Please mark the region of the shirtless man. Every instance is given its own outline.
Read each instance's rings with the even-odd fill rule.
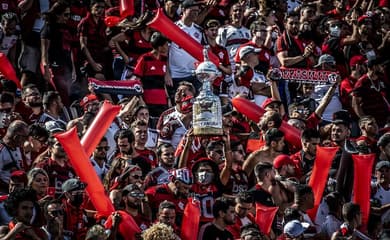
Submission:
[[[261,162],[268,162],[272,164],[274,159],[279,155],[280,155],[285,145],[284,140],[284,133],[276,128],[271,128],[266,132],[264,136],[266,144],[260,149],[250,154],[246,161],[245,161],[243,165],[243,169],[250,178],[256,165]]]

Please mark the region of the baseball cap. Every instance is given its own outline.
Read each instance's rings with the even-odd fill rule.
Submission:
[[[261,107],[264,109],[270,104],[274,103],[278,103],[279,105],[280,106],[282,102],[278,100],[272,98],[268,98],[262,103]]]
[[[171,172],[172,180],[172,181],[177,180],[178,180],[185,184],[189,185],[193,183],[192,175],[190,170],[187,168],[180,168]]]
[[[52,120],[46,122],[44,127],[50,132],[48,133],[55,134],[53,133],[63,132],[65,131],[64,127],[56,121]]]
[[[69,192],[79,190],[84,190],[86,188],[87,184],[80,181],[81,180],[74,178],[72,178],[67,180],[62,184],[62,188],[63,192]]]
[[[89,103],[93,101],[98,100],[97,96],[93,94],[90,94],[86,96],[80,101],[80,106],[83,107],[84,107]]]
[[[182,7],[184,9],[186,9],[191,7],[200,5],[201,4],[193,0],[185,0],[184,2],[183,0]]]
[[[332,56],[328,54],[325,54],[321,55],[318,61],[318,64],[314,66],[314,68],[318,68],[319,67],[324,63],[336,64],[336,62],[333,56]]]
[[[220,22],[218,20],[214,19],[209,19],[208,21],[207,19],[204,25],[204,28],[207,29],[213,27],[220,26]]]
[[[334,113],[333,114],[333,118],[332,123],[333,123],[340,124],[338,123],[349,125],[351,121],[351,118],[349,112],[345,110],[340,110],[342,111],[338,111]]]
[[[303,222],[301,224],[301,222],[297,220],[293,220],[289,222],[284,226],[283,232],[289,236],[290,237],[297,237],[301,235],[309,226],[309,223]]]
[[[239,55],[240,59],[241,59],[247,55],[247,54],[252,53],[259,53],[261,50],[259,48],[255,48],[252,46],[246,46],[242,47],[239,51]]]
[[[361,55],[357,55],[353,56],[350,60],[350,62],[349,62],[351,67],[356,65],[357,64],[364,64],[366,60],[365,57],[364,57]]]
[[[23,182],[25,184],[27,184],[28,180],[27,179],[27,175],[25,171],[20,170],[16,170],[11,173],[10,179],[14,180],[12,181]]]
[[[376,165],[375,170],[376,168],[376,172],[377,171],[384,167],[389,168],[390,168],[390,162],[388,161],[379,161]]]
[[[360,25],[368,21],[371,21],[372,20],[370,16],[366,15],[363,15],[359,17],[357,21],[359,25]]]
[[[140,187],[135,184],[130,184],[126,186],[122,189],[122,195],[125,196],[129,193],[136,190],[141,191]]]
[[[288,155],[282,154],[280,155],[279,155],[274,159],[273,164],[275,169],[278,169],[285,165],[292,164],[290,165],[294,165],[294,162]]]

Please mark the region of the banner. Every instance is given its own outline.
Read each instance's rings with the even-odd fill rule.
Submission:
[[[353,202],[360,205],[362,216],[362,222],[364,228],[368,221],[368,219],[370,208],[371,180],[372,170],[375,159],[375,154],[371,154],[363,155],[354,154],[352,155],[354,170],[354,174],[353,197]]]
[[[126,95],[142,95],[143,93],[142,83],[140,81],[136,80],[113,81],[102,81],[92,78],[88,78],[88,82],[92,87],[95,93],[105,93],[109,94]]]
[[[117,105],[114,105],[107,101],[105,101],[96,116],[84,135],[81,140],[81,144],[88,158],[92,154],[96,147],[99,143],[114,119],[119,112],[121,107]]]
[[[280,207],[268,207],[258,203],[256,203],[256,222],[258,225],[261,231],[262,232],[267,235],[269,235],[271,231],[272,224],[275,216],[279,208]]]
[[[335,72],[321,70],[309,69],[287,68],[280,68],[281,74],[281,78],[287,81],[318,84],[323,84],[334,83],[338,74]]]
[[[317,145],[316,156],[311,176],[308,185],[312,188],[314,196],[314,207],[306,212],[314,222],[315,220],[317,211],[321,201],[324,190],[326,186],[329,172],[332,162],[338,150],[338,147],[321,147]]]
[[[265,112],[265,110],[259,106],[247,99],[239,97],[237,97],[232,99],[232,103],[235,109],[239,112],[246,116],[249,119],[255,122],[256,123],[258,123],[260,119],[263,115]],[[301,135],[300,130],[294,127],[289,125],[284,121],[282,121],[282,124],[279,129],[280,130],[284,133],[286,141],[293,145],[294,146],[300,149],[301,148],[301,144],[300,135]]]
[[[181,230],[181,239],[184,240],[197,240],[198,238],[199,227],[200,215],[201,217],[200,208],[200,202],[197,200],[189,197],[186,205],[184,211]]]

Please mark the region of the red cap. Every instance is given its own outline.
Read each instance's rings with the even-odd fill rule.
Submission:
[[[271,98],[267,98],[261,105],[261,106],[264,110],[269,104],[274,103],[278,103],[280,106],[281,102],[281,101]]]
[[[27,183],[27,176],[25,171],[19,170],[17,170],[12,172],[10,177],[12,180],[16,180],[22,182],[26,185]]]
[[[80,101],[80,106],[83,107],[84,107],[89,103],[93,101],[98,100],[97,96],[93,94],[90,94],[86,96]]]
[[[364,57],[361,55],[357,55],[353,56],[350,60],[350,65],[351,67],[356,65],[357,64],[364,64],[366,60],[365,57]]]
[[[274,160],[273,164],[275,169],[278,169],[285,165],[292,164],[290,165],[295,165],[294,161],[288,156],[290,155],[281,154],[283,155],[278,155]]]
[[[371,20],[371,17],[367,15],[363,15],[359,17],[357,21],[358,21],[359,25],[360,24],[364,21],[367,20]]]

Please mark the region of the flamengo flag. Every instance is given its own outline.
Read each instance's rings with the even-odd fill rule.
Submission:
[[[188,198],[188,200],[186,206],[184,210],[183,218],[181,228],[181,239],[184,240],[197,240],[198,236],[199,229],[200,213],[200,202],[197,200],[192,198]]]
[[[262,232],[267,235],[269,235],[271,231],[271,227],[273,222],[273,220],[279,208],[280,207],[268,207],[258,203],[256,203],[256,216],[255,220],[259,227],[261,231]]]
[[[363,226],[367,224],[369,214],[370,206],[370,202],[371,186],[370,186],[372,170],[375,158],[375,154],[371,154],[363,155],[353,154],[352,157],[354,165],[354,177],[353,198],[353,202],[360,205],[362,216],[362,220]]]
[[[112,81],[106,80],[108,81],[101,81],[94,78],[88,78],[88,82],[92,87],[95,93],[105,93],[109,94],[128,95],[142,95],[144,91],[141,82],[137,80]]]
[[[338,147],[323,147],[317,146],[316,155],[314,165],[310,179],[308,185],[312,187],[313,192],[314,196],[314,207],[306,212],[314,222],[316,214],[322,198],[323,192],[325,188],[327,181],[329,170],[336,153],[338,151]]]

